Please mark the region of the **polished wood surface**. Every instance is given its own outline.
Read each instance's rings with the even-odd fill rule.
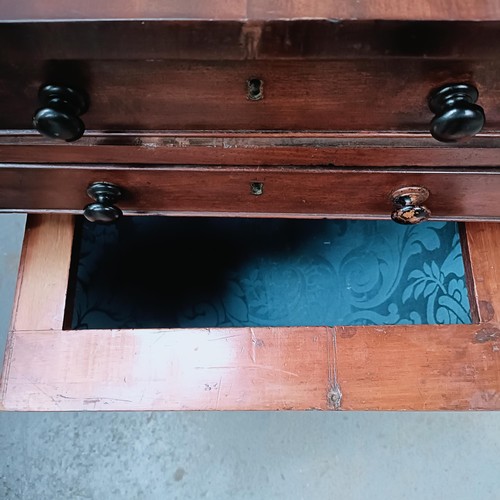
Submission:
[[[265,133],[205,131],[193,132],[117,133],[98,133],[90,131],[81,139],[75,143],[55,141],[29,131],[8,131],[0,135],[0,157],[3,162],[26,163],[45,163],[52,165],[74,163],[116,163],[140,165],[210,165],[287,166],[390,167],[483,167],[498,167],[500,155],[500,134],[482,134],[469,141],[458,144],[446,145],[431,138],[429,134],[377,133],[325,133],[287,132]]]
[[[446,22],[354,21],[333,22],[329,20],[308,20],[247,22],[219,21],[146,20],[142,21],[117,21],[0,23],[0,43],[3,47],[2,62],[18,65],[20,61],[53,61],[46,69],[53,69],[65,61],[74,63],[89,60],[128,60],[132,61],[153,59],[172,60],[220,61],[317,59],[365,59],[424,58],[445,61],[473,59],[494,61],[498,57],[500,22]]]
[[[143,130],[226,130],[403,131],[427,131],[434,115],[428,107],[428,96],[433,90],[446,84],[468,82],[478,87],[480,95],[478,102],[485,110],[486,120],[485,133],[500,130],[500,110],[497,105],[500,100],[500,57],[493,61],[470,60],[444,61],[423,58],[393,59],[274,61],[246,61],[90,60],[83,62],[49,64],[42,60],[33,62],[23,57],[2,70],[0,129],[30,129],[32,117],[38,106],[38,90],[41,85],[55,82],[84,90],[90,97],[90,108],[82,118],[88,130],[120,131]],[[248,78],[260,78],[264,83],[264,99],[257,101],[247,99],[247,83]]]
[[[494,311],[488,315],[483,311],[478,325],[416,325],[333,327],[257,328],[85,331],[45,330],[38,325],[33,331],[12,330],[8,342],[0,391],[0,406],[6,410],[54,411],[73,410],[285,410],[312,409],[335,410],[473,410],[500,409],[500,330],[494,310],[500,310],[500,297],[497,289],[484,281],[499,265],[500,230],[493,224],[473,223],[466,225],[466,266],[476,279],[471,301],[474,308]],[[71,250],[67,244],[60,251],[60,238],[31,238],[25,240],[24,255],[45,254],[62,273],[67,273]],[[22,275],[36,297],[46,292],[45,316],[60,309],[61,289],[47,288],[39,276],[47,267],[46,259],[37,258]],[[55,232],[53,221],[59,220],[59,233],[69,238],[72,230],[65,216],[37,216],[38,227],[45,227],[48,235]],[[19,315],[36,314],[27,300],[16,305]],[[61,325],[59,318],[52,326]]]
[[[427,131],[432,116],[427,105],[428,94],[444,84],[467,83],[477,86],[486,115],[486,133],[500,130],[499,85],[500,24],[494,15],[499,5],[469,1],[409,3],[381,1],[351,2],[249,1],[234,3],[220,0],[207,7],[191,1],[159,3],[140,1],[125,5],[89,3],[69,7],[63,2],[52,1],[39,6],[30,1],[5,4],[0,22],[0,44],[3,48],[0,60],[0,129],[30,129],[39,87],[46,84],[66,85],[88,92],[92,104],[84,119],[87,129],[106,131],[161,130],[219,130],[417,131]],[[264,99],[255,102],[246,97],[247,79],[258,78],[264,82]],[[23,12],[31,16],[22,23]]]
[[[338,20],[343,19],[388,19],[409,20],[428,19],[451,20],[487,20],[500,19],[500,6],[497,0],[422,0],[418,2],[403,2],[396,0],[361,0],[354,2],[350,0],[339,0],[334,3],[321,0],[308,1],[300,0],[215,0],[206,4],[193,0],[171,0],[167,2],[159,2],[152,0],[139,0],[125,3],[114,0],[103,2],[92,0],[83,3],[75,4],[60,0],[49,0],[42,4],[34,0],[19,0],[15,2],[1,0],[0,5],[3,19],[17,21],[22,20],[81,19],[144,19],[157,18],[212,19],[218,20],[223,19],[249,20],[315,18]]]
[[[346,168],[224,167],[206,167],[192,166],[161,168],[134,167],[119,165],[98,166],[90,165],[86,167],[69,165],[54,167],[22,165],[2,165],[0,169],[0,210],[81,212],[91,200],[86,193],[88,186],[95,182],[108,182],[118,186],[123,194],[117,205],[123,212],[148,214],[243,215],[301,217],[364,218],[389,218],[393,208],[391,193],[398,189],[409,186],[420,186],[429,190],[430,195],[426,205],[431,211],[434,219],[449,220],[500,220],[500,206],[497,201],[500,190],[500,172],[496,169],[457,170],[447,169],[392,169]],[[250,188],[253,182],[263,182],[263,195],[255,196]]]

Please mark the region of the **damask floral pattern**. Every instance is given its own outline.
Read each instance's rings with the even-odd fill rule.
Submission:
[[[400,226],[388,221],[338,221],[316,220],[128,217],[111,226],[83,223],[73,322],[74,328],[120,328],[338,325],[371,324],[470,323],[470,312],[457,224],[433,222],[414,226]]]

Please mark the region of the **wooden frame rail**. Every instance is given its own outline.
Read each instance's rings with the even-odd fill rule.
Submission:
[[[0,407],[5,410],[51,411],[74,410],[492,410],[500,407],[500,224],[469,223],[464,226],[463,245],[474,325],[418,325],[339,327],[119,330],[72,331],[63,329],[74,229],[74,217],[66,215],[31,215],[28,220],[16,295],[12,325],[7,346],[0,389]]]
[[[364,167],[385,169],[404,166],[408,169],[423,167],[469,168],[474,167],[498,167],[500,144],[500,131],[479,134],[470,142],[457,145],[439,143],[426,132],[415,133],[403,132],[364,132],[342,133],[310,131],[289,132],[173,131],[125,132],[121,133],[89,131],[77,142],[68,143],[62,141],[58,143],[31,130],[0,131],[0,154],[3,163],[47,164],[56,166],[67,163],[90,164],[128,164],[152,166],[178,165],[255,166],[295,166],[314,167],[332,165],[339,167]],[[389,147],[392,154],[386,154]]]

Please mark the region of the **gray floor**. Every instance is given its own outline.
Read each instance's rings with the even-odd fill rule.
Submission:
[[[431,414],[347,413],[306,413],[135,413],[0,414],[0,499],[181,499],[320,499],[467,499],[500,500],[500,414],[487,413]],[[23,225],[22,216],[0,215],[0,341],[3,346],[11,308]]]

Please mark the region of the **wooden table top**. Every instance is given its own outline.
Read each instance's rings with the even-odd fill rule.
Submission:
[[[78,3],[66,0],[50,0],[42,2],[35,0],[0,0],[0,16],[3,21],[95,20],[138,19],[159,19],[257,21],[311,19],[328,19],[333,21],[352,20],[400,20],[404,21],[419,20],[465,20],[477,21],[500,20],[500,0],[424,0],[414,1],[388,0],[338,0],[334,2],[322,0],[215,0],[209,2],[201,2],[197,0],[170,0],[166,2],[159,2],[155,0],[137,0],[125,2],[118,0],[90,0]]]

